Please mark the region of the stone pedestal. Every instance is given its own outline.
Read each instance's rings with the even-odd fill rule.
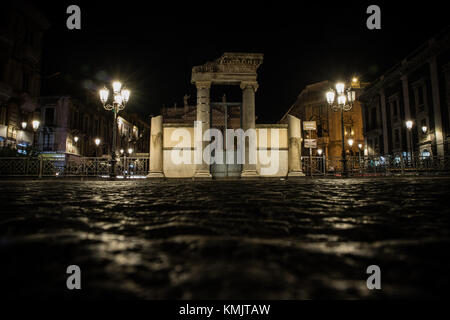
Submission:
[[[197,93],[197,121],[201,122],[202,128],[201,133],[203,138],[204,132],[210,128],[210,90],[211,82],[207,81],[196,81]],[[201,163],[196,165],[196,171],[194,175],[194,179],[211,179],[210,167],[208,163],[208,159],[204,159],[203,152],[208,144],[211,142],[207,141],[202,141],[201,146]]]
[[[288,115],[288,139],[289,144],[288,159],[288,178],[299,177],[305,177],[304,173],[302,172],[301,159],[301,128],[300,119],[297,118],[291,115]]]
[[[245,132],[249,129],[255,130],[255,93],[258,87],[258,83],[251,81],[244,81],[240,83],[243,94],[242,109],[242,128]],[[251,154],[253,153],[254,159],[257,160],[257,156],[256,143],[253,145],[249,143],[248,139],[245,139],[245,161],[242,168],[241,178],[258,178],[259,176],[256,170],[256,163],[250,163]]]
[[[164,178],[163,165],[163,119],[161,115],[156,117],[152,117],[151,122],[150,152],[150,169],[147,178]]]

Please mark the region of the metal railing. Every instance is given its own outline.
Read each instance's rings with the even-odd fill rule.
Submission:
[[[83,157],[67,159],[64,157],[46,157],[41,155],[36,157],[0,157],[0,177],[30,176],[31,177],[94,177],[105,178],[109,177],[111,165],[110,159],[102,157]],[[116,175],[120,178],[133,178],[144,177],[148,174],[149,164],[149,157],[121,157],[117,159],[116,168]]]
[[[416,156],[412,157],[394,156],[353,156],[347,158],[346,164],[347,174],[351,176],[389,175],[426,174],[437,174],[450,175],[450,157],[432,157]],[[341,157],[332,158],[304,156],[302,159],[303,172],[307,175],[314,176],[341,175],[343,171],[343,162]]]

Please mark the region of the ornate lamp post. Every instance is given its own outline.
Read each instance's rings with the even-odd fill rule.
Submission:
[[[101,139],[97,138],[96,138],[94,142],[95,142],[96,148],[96,157],[98,157],[98,148],[101,142]]]
[[[122,88],[122,82],[116,81],[112,83],[113,91],[113,101],[111,105],[107,104],[109,94],[109,90],[105,87],[99,91],[100,99],[105,109],[113,112],[113,119],[114,117],[113,126],[113,136],[111,148],[111,159],[110,178],[115,178],[116,176],[115,165],[116,167],[116,146],[117,124],[117,116],[119,111],[123,110],[130,97],[130,90]]]
[[[346,163],[347,161],[346,157],[345,144],[345,139],[344,116],[344,112],[349,111],[353,108],[353,104],[355,100],[356,93],[352,87],[346,88],[344,83],[337,83],[335,89],[330,89],[326,94],[327,101],[333,111],[337,112],[340,111],[341,113],[341,124],[342,146],[342,158],[343,166],[342,175],[347,176],[347,167]]]
[[[408,133],[410,137],[409,141],[410,143],[408,147],[409,149],[410,157],[410,161],[412,164],[413,156],[413,141],[412,143],[413,138],[412,131],[413,126],[413,122],[412,120],[408,120],[405,122],[406,128],[407,126]]]
[[[38,130],[40,125],[40,121],[38,120],[34,120],[32,121],[33,137],[33,146],[37,153],[37,140],[36,138],[37,134],[36,134]]]

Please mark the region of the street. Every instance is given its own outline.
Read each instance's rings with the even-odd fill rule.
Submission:
[[[12,297],[107,298],[189,299],[236,299],[421,298],[448,297],[449,278],[450,208],[449,192],[450,178],[430,177],[400,178],[320,179],[241,181],[106,181],[46,180],[0,181],[0,246],[2,290]],[[81,290],[68,290],[66,286],[66,267],[77,264],[81,270]],[[378,265],[381,270],[381,290],[368,290],[366,268],[370,265]]]

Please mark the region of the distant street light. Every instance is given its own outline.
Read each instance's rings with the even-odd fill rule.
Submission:
[[[409,120],[407,121],[406,122],[406,126],[408,129],[412,129],[413,125],[413,121]]]
[[[133,152],[133,149],[131,148],[128,149],[128,153],[130,156]]]
[[[33,143],[34,149],[38,150],[37,149],[37,143],[36,134],[38,130],[40,125],[40,121],[38,120],[34,120],[32,121],[33,135]]]
[[[352,139],[348,139],[348,143],[350,147],[352,147],[354,143],[354,140]]]
[[[130,97],[130,90],[122,88],[122,83],[118,81],[112,82],[113,92],[113,101],[111,105],[107,104],[109,94],[109,90],[105,87],[99,91],[100,99],[105,109],[113,112],[113,136],[111,150],[111,160],[110,177],[115,179],[116,173],[115,169],[117,160],[116,159],[116,146],[117,124],[117,116],[119,111],[123,110]]]
[[[101,141],[99,138],[96,138],[94,142],[95,142],[97,148],[96,149],[96,157],[98,157],[98,146],[100,145]]]
[[[327,101],[333,111],[337,112],[340,111],[341,113],[341,124],[342,146],[342,156],[343,168],[342,175],[345,176],[347,175],[347,170],[346,166],[347,158],[346,160],[345,141],[344,116],[344,111],[349,111],[353,108],[353,104],[355,100],[356,96],[355,90],[352,87],[346,88],[344,83],[337,83],[334,89],[330,89],[326,94]]]
[[[27,126],[27,122],[22,122],[21,125],[23,130],[25,130]]]
[[[39,120],[35,120],[33,121],[32,122],[32,127],[34,131],[37,131],[38,130],[40,125],[40,121]]]
[[[323,151],[322,149],[317,149],[317,153],[320,157],[322,155]]]
[[[74,139],[75,143],[77,143],[79,139],[78,136],[75,136]]]
[[[363,146],[360,142],[358,145],[359,150],[360,149],[361,150]]]
[[[409,150],[411,158],[412,161],[413,153],[413,145],[412,140],[413,138],[412,133],[413,121],[411,120],[407,120],[405,123],[408,130],[410,139],[409,140]]]
[[[427,126],[422,126],[422,131],[425,135],[426,134],[428,129]]]

